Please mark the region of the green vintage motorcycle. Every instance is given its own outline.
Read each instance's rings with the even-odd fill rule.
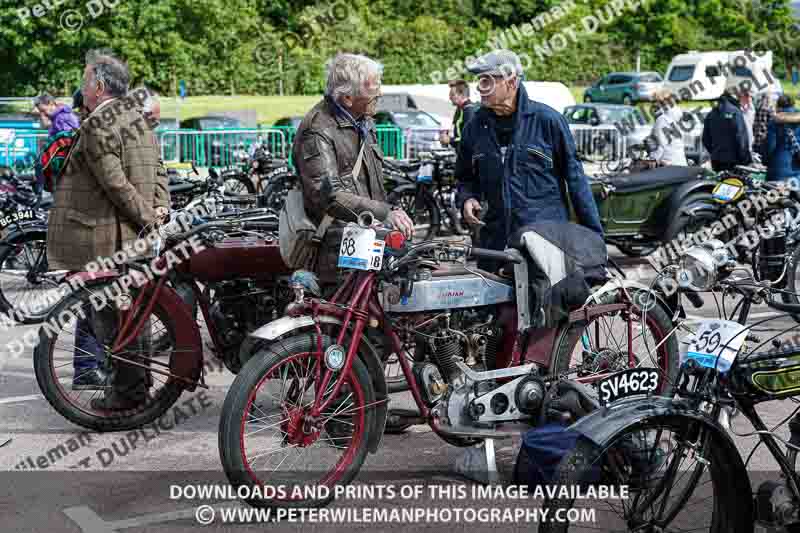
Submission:
[[[717,182],[714,174],[700,167],[666,166],[624,175],[591,178],[590,183],[606,236],[606,242],[615,246],[623,253],[633,258],[650,254],[663,243],[693,232],[717,218],[717,212],[711,195]]]

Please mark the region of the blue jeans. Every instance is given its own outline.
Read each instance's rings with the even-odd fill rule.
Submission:
[[[99,318],[92,309],[92,305],[87,303],[83,307],[83,316],[79,316],[76,323],[75,338],[75,348],[74,352],[73,365],[76,377],[90,370],[98,368],[98,361],[103,355],[103,348],[96,338],[93,326],[93,321]]]

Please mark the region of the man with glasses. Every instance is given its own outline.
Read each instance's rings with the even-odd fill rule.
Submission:
[[[339,54],[329,62],[326,93],[323,99],[308,112],[298,128],[293,146],[293,156],[301,181],[306,213],[319,226],[328,214],[333,220],[323,237],[316,269],[323,284],[335,283],[339,248],[345,222],[355,221],[358,214],[368,210],[378,219],[401,231],[409,238],[413,236],[413,222],[402,209],[397,209],[387,203],[382,168],[383,154],[379,145],[373,120],[381,90],[382,66],[368,57],[352,54]],[[361,168],[355,169],[359,161]]]
[[[469,65],[469,71],[478,76],[482,107],[465,127],[456,165],[456,177],[462,184],[460,197],[466,222],[473,225],[482,224],[480,238],[482,247],[498,250],[504,249],[510,235],[524,226],[541,221],[569,221],[571,203],[580,224],[602,235],[603,230],[589,183],[577,158],[575,144],[565,118],[554,109],[530,99],[522,82],[523,71],[519,56],[510,50],[494,50]],[[501,265],[493,261],[481,260],[478,267],[495,272]],[[482,222],[479,218],[482,198],[488,202],[488,210]]]

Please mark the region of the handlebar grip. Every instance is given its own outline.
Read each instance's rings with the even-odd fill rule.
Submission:
[[[777,310],[782,311],[793,314],[800,314],[800,304],[788,304],[781,302],[776,301],[770,296],[766,301],[767,305]]]
[[[479,248],[470,248],[470,256],[496,260],[505,262],[518,264],[522,262],[522,257],[516,257],[503,251],[494,250]]]

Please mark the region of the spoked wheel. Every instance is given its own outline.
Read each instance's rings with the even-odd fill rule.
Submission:
[[[557,533],[590,531],[659,533],[696,531],[719,533],[752,531],[749,482],[738,479],[731,459],[717,433],[689,418],[664,416],[649,419],[626,428],[603,447],[581,438],[575,448],[560,463],[555,473],[554,484],[570,488],[582,486],[584,494],[589,485],[620,489],[628,486],[628,498],[581,499],[557,498],[546,501],[544,508],[552,521],[540,525],[539,533]]]
[[[171,357],[181,357],[175,346],[175,332],[170,316],[156,303],[151,314],[137,338],[117,352],[112,352],[111,347],[123,317],[116,301],[109,298],[103,299],[105,289],[115,295],[116,288],[111,281],[77,290],[60,302],[49,315],[39,332],[39,343],[34,352],[34,368],[37,381],[44,396],[58,412],[73,423],[97,431],[117,431],[136,428],[155,420],[177,401],[183,388],[175,378],[157,372],[169,372]],[[108,303],[98,311],[93,304],[104,301]],[[162,345],[156,352],[153,339],[159,339]]]
[[[32,235],[6,247],[0,253],[0,311],[25,324],[34,324],[43,321],[48,314],[63,296],[57,282],[67,273],[63,271],[48,272],[48,265],[46,253],[47,244],[45,234],[40,235]]]
[[[584,324],[576,322],[558,338],[551,367],[553,373],[565,374],[567,378],[589,384],[611,373],[635,367],[655,367],[661,371],[662,377],[659,393],[668,393],[674,385],[679,365],[679,352],[677,338],[673,330],[672,321],[664,308],[647,292],[630,292],[635,304],[630,311],[611,311],[597,315]],[[596,305],[621,303],[619,292],[602,295]]]
[[[240,178],[232,177],[225,180],[224,187],[225,194],[231,195],[254,194],[255,188],[250,179],[251,178],[245,176]]]
[[[414,241],[425,241],[433,238],[437,233],[441,223],[438,209],[434,198],[430,194],[425,194],[418,202],[417,197],[417,189],[410,189],[400,192],[399,194],[395,193],[390,194],[388,200],[391,204],[400,206],[408,215],[414,223]]]
[[[336,372],[324,391],[319,391],[327,366],[323,361],[325,352],[335,341],[324,334],[321,340],[322,353],[318,353],[317,334],[306,333],[275,342],[250,359],[230,387],[224,403],[220,422],[219,443],[221,460],[229,481],[235,486],[260,486],[265,493],[284,487],[272,498],[246,500],[250,505],[261,507],[305,507],[326,505],[333,497],[333,493],[303,494],[304,489],[349,483],[359,471],[366,457],[370,434],[375,422],[375,394],[366,366],[356,357],[351,370],[337,396],[318,418],[311,417],[311,409],[319,392],[323,400],[329,398],[340,373]]]

